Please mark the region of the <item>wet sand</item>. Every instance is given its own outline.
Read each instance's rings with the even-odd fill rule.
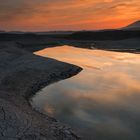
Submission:
[[[20,48],[18,48],[13,44],[8,43],[4,45],[1,42],[0,49],[0,140],[60,140],[64,139],[69,140],[74,140],[79,139],[70,128],[56,121],[55,119],[37,112],[33,109],[29,103],[30,97],[35,94],[38,90],[50,84],[70,77],[79,73],[82,69],[77,66],[65,63],[49,58],[45,58],[35,55],[30,52]]]

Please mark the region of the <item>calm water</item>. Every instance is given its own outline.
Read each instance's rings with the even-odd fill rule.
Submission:
[[[58,120],[71,126],[81,134],[85,139],[90,140],[140,140],[140,55],[127,53],[110,52],[98,50],[89,50],[71,47],[72,46],[62,46],[64,47],[49,48],[35,53],[36,54],[49,57],[54,58],[58,60],[70,63],[75,64],[82,67],[83,71],[77,75],[69,79],[64,80],[46,87],[35,96],[32,100],[32,105],[38,110],[58,119]]]

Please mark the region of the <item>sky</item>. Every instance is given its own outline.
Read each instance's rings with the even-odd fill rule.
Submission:
[[[19,31],[17,30],[26,31],[41,31],[72,30],[91,30],[106,29],[119,28],[127,25],[135,21],[140,20],[140,0],[0,0],[0,30],[14,30]]]

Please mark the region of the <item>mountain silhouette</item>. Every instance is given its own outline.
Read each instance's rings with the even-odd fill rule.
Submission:
[[[138,21],[137,21],[133,23],[131,23],[131,24],[127,26],[122,28],[122,29],[127,30],[140,30],[140,20]]]

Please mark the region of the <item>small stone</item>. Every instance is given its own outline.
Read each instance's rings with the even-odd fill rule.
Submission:
[[[64,130],[65,133],[69,135],[71,134],[71,132],[67,130]]]

